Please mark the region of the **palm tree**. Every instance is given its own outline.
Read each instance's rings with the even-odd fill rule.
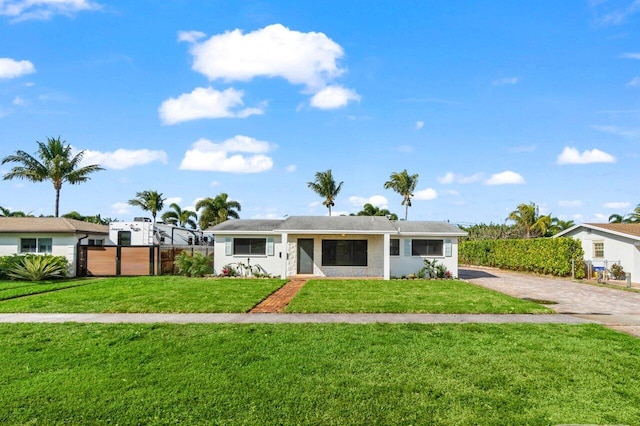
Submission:
[[[129,200],[128,204],[132,206],[138,207],[145,211],[149,211],[152,215],[153,219],[153,224],[155,225],[157,213],[163,209],[165,198],[161,198],[163,194],[156,191],[150,190],[146,190],[144,191],[136,193],[136,198]]]
[[[32,215],[24,213],[25,212],[19,211],[11,211],[7,208],[1,207],[0,205],[0,217],[32,217]]]
[[[0,164],[13,163],[21,164],[14,167],[4,175],[3,180],[10,180],[15,178],[28,180],[34,182],[52,181],[56,193],[55,204],[55,217],[59,217],[59,201],[62,185],[66,182],[73,185],[88,181],[91,173],[104,169],[97,164],[80,167],[85,150],[73,155],[71,146],[59,138],[48,138],[46,143],[37,141],[38,149],[37,158],[19,149],[14,155],[6,156]]]
[[[405,206],[405,220],[407,220],[408,214],[408,209],[411,205],[411,197],[413,197],[418,180],[419,174],[408,175],[406,168],[402,172],[398,173],[395,172],[390,175],[390,180],[384,183],[384,189],[392,189],[403,197],[401,204]]]
[[[382,209],[369,203],[363,204],[363,210],[354,215],[359,216],[387,216],[391,220],[397,221],[398,217],[396,213],[392,213],[387,209]]]
[[[308,187],[320,196],[324,198],[323,205],[327,207],[329,211],[329,216],[331,216],[331,207],[335,205],[335,199],[342,188],[343,182],[342,180],[337,186],[332,174],[331,168],[324,172],[316,172],[314,181],[307,183]]]
[[[214,198],[208,197],[198,201],[195,206],[196,210],[199,211],[202,209],[199,220],[200,229],[204,230],[210,226],[213,226],[223,222],[231,218],[238,219],[241,206],[238,201],[230,200],[228,198],[228,194],[222,193]]]
[[[613,214],[609,216],[608,221],[610,223],[626,223],[627,221],[624,216],[623,216],[619,214]]]
[[[510,213],[507,219],[516,222],[516,226],[520,228],[524,231],[526,238],[530,238],[535,235],[540,236],[544,235],[551,226],[551,215],[539,216],[539,210],[535,203],[523,204],[525,203],[519,205],[516,209]]]
[[[169,208],[173,210],[171,210],[166,212],[161,216],[162,220],[166,223],[183,227],[189,226],[194,229],[198,227],[196,222],[197,216],[195,212],[188,210],[182,210],[180,206],[176,203],[171,203]]]
[[[576,224],[573,220],[562,220],[556,217],[551,218],[551,223],[544,236],[552,236],[558,233],[570,228]]]
[[[640,223],[640,204],[635,207],[634,211],[628,214],[626,218],[627,218],[629,223]]]

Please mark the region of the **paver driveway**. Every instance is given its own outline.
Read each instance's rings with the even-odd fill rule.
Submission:
[[[460,279],[515,297],[555,302],[545,305],[559,313],[572,314],[583,318],[592,319],[617,330],[640,336],[640,293],[633,292],[576,282],[566,279],[545,277],[487,268],[469,267],[464,267],[459,270]]]

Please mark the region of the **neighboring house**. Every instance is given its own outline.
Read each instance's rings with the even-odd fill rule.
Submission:
[[[77,245],[92,245],[101,246],[109,243],[109,230],[108,226],[59,217],[1,217],[0,222],[0,256],[29,253],[46,254],[66,257],[69,262],[69,276],[76,276]]]
[[[640,224],[630,223],[585,223],[574,226],[555,235],[554,237],[570,237],[580,240],[583,248],[585,261],[590,261],[596,270],[606,267],[610,268],[613,263],[621,265],[625,272],[630,272],[632,281],[640,283]]]
[[[458,276],[458,238],[467,234],[457,227],[445,222],[405,221],[394,221],[378,216],[294,216],[281,220],[261,220],[231,219],[206,230],[215,235],[214,269],[219,274],[227,264],[243,263],[258,264],[270,274],[284,278],[299,276],[338,277],[376,277],[388,279],[418,272],[424,265],[424,259],[435,259],[446,266],[453,276]]]

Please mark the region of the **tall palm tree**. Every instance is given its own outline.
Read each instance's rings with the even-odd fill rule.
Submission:
[[[517,227],[521,228],[525,232],[526,238],[530,238],[533,236],[543,236],[551,226],[551,215],[540,216],[538,207],[535,203],[523,204],[525,203],[519,205],[516,209],[510,213],[507,219],[515,222]]]
[[[411,205],[411,197],[413,197],[418,180],[419,175],[417,174],[409,175],[405,168],[403,171],[399,173],[393,172],[390,176],[390,180],[384,183],[384,189],[392,189],[403,197],[401,204],[405,206],[405,221],[408,217],[408,209]]]
[[[329,212],[329,216],[331,216],[331,209],[335,204],[335,199],[343,186],[343,181],[336,185],[336,183],[332,175],[331,169],[324,172],[316,172],[315,175],[314,181],[307,183],[308,187],[325,199],[322,204],[328,208]]]
[[[238,219],[241,206],[238,201],[230,200],[228,198],[228,194],[224,193],[221,193],[214,198],[208,197],[198,201],[195,206],[196,210],[200,212],[199,225],[202,230],[223,222],[231,218]]]
[[[161,215],[162,220],[166,223],[183,227],[187,227],[188,226],[194,229],[198,227],[196,222],[197,216],[195,212],[188,210],[182,210],[180,206],[176,203],[170,203],[170,210]]]
[[[391,220],[397,221],[398,217],[396,213],[392,213],[387,209],[382,209],[369,203],[363,204],[363,209],[355,215],[358,216],[387,216]]]
[[[166,198],[162,198],[163,194],[156,191],[150,190],[146,190],[144,191],[136,193],[136,198],[129,200],[128,204],[132,206],[138,207],[145,211],[149,211],[153,218],[153,224],[155,225],[157,213],[162,210],[164,206],[164,202]]]
[[[55,217],[59,217],[59,202],[62,185],[66,182],[73,185],[88,181],[90,174],[104,169],[97,164],[80,167],[84,154],[84,150],[74,155],[71,146],[58,138],[48,138],[46,143],[37,141],[38,147],[37,158],[21,150],[16,151],[14,155],[9,155],[2,160],[1,164],[12,163],[18,163],[3,178],[4,180],[19,179],[24,179],[34,182],[52,181],[56,195],[55,202]]]

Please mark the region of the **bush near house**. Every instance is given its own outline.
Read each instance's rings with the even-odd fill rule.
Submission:
[[[511,270],[532,272],[557,276],[571,276],[572,266],[572,260],[575,260],[575,278],[584,278],[585,274],[583,258],[584,254],[580,241],[570,238],[538,238],[534,239],[480,240],[462,242],[459,246],[459,259],[461,263],[473,265],[494,267]]]
[[[0,257],[0,279],[12,279],[32,281],[40,281],[46,279],[59,278],[63,278],[67,277],[68,260],[63,256],[42,255],[32,254],[20,255],[16,255]]]

